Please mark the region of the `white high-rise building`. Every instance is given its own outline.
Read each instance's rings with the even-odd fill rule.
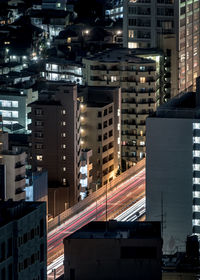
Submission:
[[[190,92],[175,98],[163,105],[156,111],[155,115],[147,119],[146,150],[147,148],[146,169],[147,170],[146,177],[146,218],[150,221],[161,221],[163,234],[163,253],[173,253],[177,251],[185,251],[186,241],[187,235],[196,234],[200,237],[200,108],[197,94]]]

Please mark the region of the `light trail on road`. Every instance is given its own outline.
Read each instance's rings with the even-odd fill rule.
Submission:
[[[146,201],[145,197],[144,197],[139,200],[139,201],[135,203],[126,210],[124,211],[119,215],[115,218],[118,221],[134,221],[141,217],[143,215],[144,215],[146,208]]]
[[[48,234],[48,259],[52,259],[59,251],[63,250],[63,239],[82,227],[91,221],[96,220],[105,220],[106,216],[109,218],[119,211],[120,207],[124,208],[123,207],[128,204],[132,201],[136,201],[140,198],[144,197],[145,193],[145,168],[138,173],[116,187],[111,190],[107,193],[107,202],[106,199],[106,194],[105,194],[85,209],[79,213],[75,215],[59,226]],[[49,275],[52,270],[58,268],[63,261],[62,256],[53,261],[53,259],[47,269]],[[107,210],[107,216],[106,213],[106,208]]]

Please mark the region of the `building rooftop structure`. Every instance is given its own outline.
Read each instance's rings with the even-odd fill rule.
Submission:
[[[21,218],[25,217],[25,216],[41,206],[44,202],[32,202],[18,201],[14,201],[11,199],[7,201],[0,201],[0,227],[5,225],[15,220],[21,219]]]
[[[67,237],[67,239],[86,239],[90,238],[97,239],[112,239],[116,239],[120,238],[124,239],[141,238],[159,238],[161,234],[160,223],[161,222],[119,222],[115,220],[109,220],[111,221],[103,222],[92,222],[83,227],[74,233]]]
[[[87,59],[94,60],[98,60],[101,62],[115,62],[124,61],[132,63],[137,63],[142,64],[155,62],[153,60],[144,58],[142,57],[140,57],[136,56],[144,53],[149,54],[152,52],[147,52],[149,51],[144,49],[144,51],[140,50],[137,52],[138,51],[133,51],[127,48],[119,48],[117,49],[112,49],[101,52],[89,57],[87,57]],[[157,50],[153,49],[153,53],[156,53],[156,51]]]
[[[152,116],[153,117],[166,118],[200,118],[200,101],[199,103],[198,97],[199,93],[191,92],[186,92],[188,93],[184,93],[180,94],[166,103],[160,106],[157,110]]]

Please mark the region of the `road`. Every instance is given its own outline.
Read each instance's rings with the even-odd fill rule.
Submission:
[[[132,177],[119,185],[104,195],[81,212],[75,215],[64,223],[55,229],[48,233],[48,263],[49,265],[47,269],[48,271],[48,279],[54,279],[52,271],[54,269],[60,269],[59,267],[63,260],[63,258],[59,256],[63,254],[63,239],[91,221],[96,220],[103,220],[110,219],[118,213],[120,209],[124,209],[125,206],[130,204],[130,202],[137,201],[145,195],[145,168]],[[52,262],[55,261],[55,264]]]
[[[146,207],[146,200],[144,196],[143,198],[142,198],[131,206],[126,210],[116,217],[114,218],[118,221],[134,221],[138,219],[142,216],[144,215]]]

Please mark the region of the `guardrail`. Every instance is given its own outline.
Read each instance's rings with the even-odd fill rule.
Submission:
[[[143,159],[135,165],[124,172],[114,179],[109,183],[91,194],[83,200],[79,202],[70,208],[69,208],[57,216],[52,220],[48,222],[48,230],[49,232],[58,226],[65,222],[65,221],[86,208],[92,203],[94,202],[102,196],[105,195],[106,191],[108,192],[115,187],[134,175],[145,167],[145,159]]]

